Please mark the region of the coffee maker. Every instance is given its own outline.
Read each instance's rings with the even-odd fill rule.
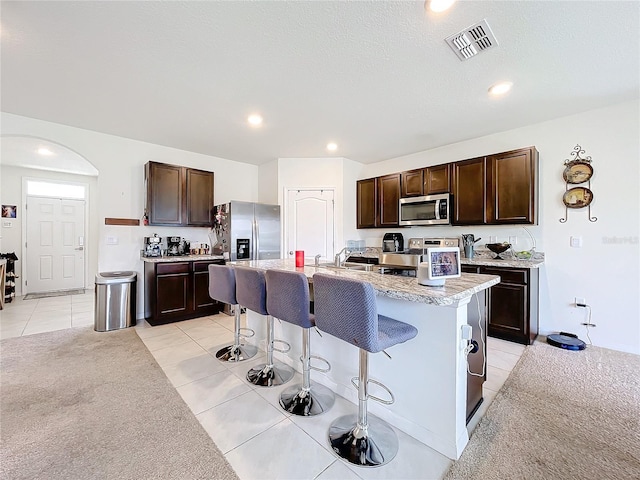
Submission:
[[[182,240],[181,237],[173,236],[166,239],[167,243],[166,254],[169,256],[176,256],[184,254],[180,252],[180,245]]]
[[[162,237],[159,237],[156,233],[151,237],[144,237],[144,256],[149,257],[158,257],[162,256],[162,249],[161,247]]]
[[[383,252],[403,253],[404,249],[404,239],[402,233],[386,233],[383,238],[383,242],[382,247],[383,247]]]

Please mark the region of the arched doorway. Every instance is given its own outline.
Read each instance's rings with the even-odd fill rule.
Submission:
[[[2,204],[16,205],[16,218],[2,224],[2,237],[0,241],[0,251],[5,252],[15,251],[20,258],[16,265],[16,294],[21,295],[31,292],[64,290],[68,288],[86,288],[97,268],[97,220],[90,210],[94,208],[97,189],[98,170],[84,156],[62,144],[44,138],[16,135],[3,135],[1,144],[2,164],[0,168],[0,181],[2,185]]]

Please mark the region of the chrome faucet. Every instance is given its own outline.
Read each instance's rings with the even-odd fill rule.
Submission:
[[[314,257],[315,259],[315,266],[318,267],[319,265],[319,261],[322,255],[320,254],[319,254]]]
[[[345,247],[341,250],[335,255],[334,264],[337,267],[341,267],[341,257],[342,253],[350,253],[350,252],[347,247]],[[346,256],[345,259],[346,261]]]

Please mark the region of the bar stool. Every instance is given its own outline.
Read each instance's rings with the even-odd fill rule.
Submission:
[[[261,270],[245,267],[235,266],[237,293],[238,302],[249,310],[267,316],[267,359],[266,363],[250,369],[246,377],[249,382],[256,385],[268,387],[281,385],[289,381],[293,376],[294,372],[292,368],[280,362],[273,362],[273,350],[285,353],[290,349],[289,343],[279,340],[274,340],[274,325],[273,318],[268,312],[266,306],[267,297],[265,275]],[[274,347],[275,342],[283,343],[287,348],[279,349]]]
[[[358,415],[346,415],[333,421],[329,429],[329,441],[335,453],[341,458],[353,464],[360,466],[372,467],[384,465],[394,458],[398,450],[398,438],[393,429],[385,422],[373,416],[368,417],[367,402],[369,398],[387,404],[393,403],[395,399],[391,391],[379,382],[369,379],[368,364],[368,352],[375,353],[413,338],[417,335],[417,329],[411,325],[378,314],[374,289],[369,283],[323,274],[314,274],[313,279],[316,324],[318,328],[359,348],[359,377],[353,377],[352,382],[358,389]],[[391,400],[385,400],[368,394],[368,382],[377,384],[389,393]]]
[[[253,330],[240,327],[240,307],[236,299],[236,280],[233,268],[228,266],[211,264],[208,268],[209,272],[209,295],[212,299],[235,306],[234,307],[235,314],[234,327],[234,343],[219,350],[216,354],[216,358],[224,362],[238,362],[246,360],[256,355],[258,349],[251,345],[245,345],[241,343],[241,338],[251,338],[255,333]],[[243,331],[250,332],[243,335]]]
[[[328,364],[324,369],[311,366],[310,343],[310,330],[315,324],[314,316],[309,312],[310,306],[310,300],[308,279],[303,273],[274,270],[267,270],[265,275],[267,291],[267,311],[274,317],[302,328],[302,354],[301,359],[303,367],[302,384],[297,384],[286,389],[281,393],[279,402],[282,408],[293,414],[303,416],[313,416],[323,413],[333,406],[335,397],[332,391],[320,384],[314,384],[312,390],[310,379],[310,370],[327,372],[331,369],[328,362],[320,357],[312,356]]]

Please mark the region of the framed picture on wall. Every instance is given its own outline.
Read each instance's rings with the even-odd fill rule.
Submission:
[[[2,218],[16,218],[17,214],[17,206],[15,205],[2,205]]]

